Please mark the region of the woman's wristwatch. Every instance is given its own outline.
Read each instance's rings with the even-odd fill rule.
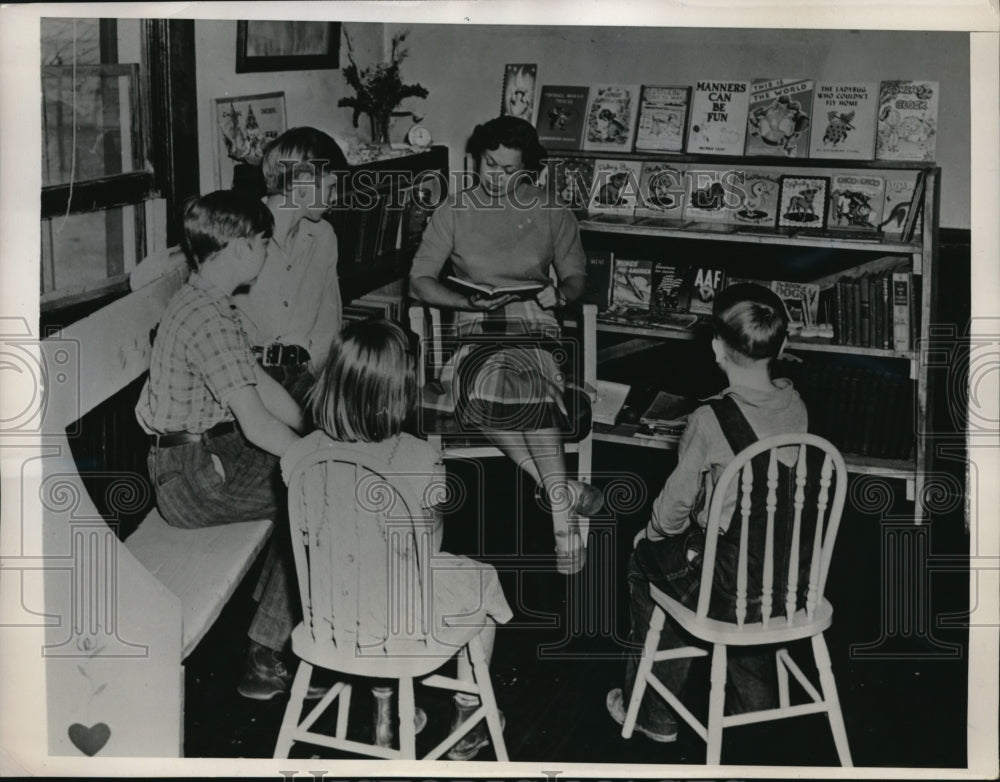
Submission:
[[[567,298],[558,285],[553,285],[556,297],[556,307],[559,308],[566,306],[568,302]]]

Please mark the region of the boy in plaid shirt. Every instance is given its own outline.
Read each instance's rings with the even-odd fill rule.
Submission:
[[[147,463],[161,514],[173,526],[191,528],[266,518],[279,522],[285,514],[285,497],[278,467],[279,458],[299,437],[295,432],[303,427],[301,410],[284,389],[257,365],[229,296],[236,288],[254,282],[264,263],[267,242],[274,219],[264,203],[232,191],[218,191],[189,201],[184,210],[182,244],[192,275],[166,306],[152,351],[149,376],[136,407],[137,418],[152,440]],[[295,604],[293,562],[283,554],[279,535],[284,526],[279,523],[256,595],[260,604],[249,630],[250,650],[240,692],[248,697],[266,700],[287,689],[290,678],[278,656],[291,634]]]

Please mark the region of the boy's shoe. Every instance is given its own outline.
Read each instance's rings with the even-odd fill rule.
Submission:
[[[661,728],[661,732],[655,732],[644,727],[637,722],[634,730],[641,733],[654,742],[663,743],[675,742],[677,738],[677,722],[672,720]],[[606,707],[612,718],[620,725],[624,724],[626,713],[625,705],[623,699],[623,692],[621,688],[616,688],[608,692],[606,699]]]
[[[249,644],[243,675],[237,687],[237,691],[241,696],[256,700],[266,701],[289,691],[292,675],[281,659],[278,652],[251,640]]]
[[[482,748],[490,744],[490,737],[485,716],[466,733],[448,752],[445,756],[450,760],[464,761],[474,758]],[[459,694],[454,697],[455,713],[451,725],[452,731],[473,712],[480,705],[478,697]],[[505,720],[503,712],[498,712],[502,731],[505,726]]]
[[[243,675],[237,687],[238,693],[244,697],[256,700],[266,701],[289,691],[293,677],[278,652],[251,640],[249,644]],[[306,694],[306,699],[319,699],[328,692],[332,684],[321,682],[311,683]],[[314,668],[312,680],[316,681],[316,671],[322,670]]]

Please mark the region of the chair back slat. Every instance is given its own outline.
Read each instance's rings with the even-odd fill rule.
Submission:
[[[802,445],[799,450],[795,466],[795,492],[793,504],[794,510],[790,556],[788,567],[786,597],[786,621],[791,622],[796,608],[799,583],[799,569],[802,532],[802,515],[805,504],[805,487],[807,479],[806,447]]]
[[[289,512],[293,530],[304,527],[306,536],[293,535],[297,571],[306,573],[302,595],[304,616],[316,640],[333,640],[337,648],[363,655],[386,655],[389,644],[398,639],[423,643],[430,631],[429,610],[421,563],[429,561],[431,528],[414,490],[387,465],[358,449],[339,444],[305,457],[292,469],[289,485]]]
[[[750,514],[752,509],[753,471],[751,465],[747,464],[742,470],[740,511],[742,519],[739,532],[740,538],[737,577],[736,605],[735,610],[737,624],[743,625],[747,611],[747,574],[749,551],[748,540],[750,525]]]
[[[839,452],[825,439],[809,434],[787,434],[760,440],[740,452],[723,471],[711,497],[697,615],[734,623],[738,626],[763,623],[783,614],[791,624],[800,610],[810,618],[822,599],[825,581],[846,494],[846,468]]]
[[[773,608],[774,568],[774,538],[775,516],[777,505],[778,471],[777,449],[772,449],[769,455],[767,479],[767,495],[766,506],[767,518],[765,535],[764,558],[763,591],[761,598],[761,611],[762,623],[766,626],[771,616]]]
[[[833,466],[829,454],[826,454],[820,473],[820,486],[817,501],[817,522],[814,534],[813,551],[812,561],[810,567],[809,584],[806,603],[807,616],[812,617],[819,599],[822,563],[822,545],[823,521],[826,517],[826,511],[828,503],[829,491],[831,485]]]

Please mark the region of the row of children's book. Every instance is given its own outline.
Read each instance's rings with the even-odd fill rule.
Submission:
[[[791,336],[806,339],[828,340],[834,344],[907,352],[913,349],[919,325],[919,298],[912,273],[906,263],[890,256],[858,270],[857,275],[847,274],[817,282],[797,282],[778,280],[758,280],[730,274],[724,269],[639,259],[619,258],[609,251],[587,251],[588,300],[598,306],[600,320],[607,322],[683,330],[710,316],[716,293],[729,285],[741,282],[752,282],[772,289],[785,304]]]
[[[778,230],[831,232],[846,236],[894,239],[909,242],[920,228],[927,170],[825,171],[821,169],[791,173],[780,169],[758,168],[735,169],[731,167],[650,161],[570,157],[549,160],[548,175],[557,202],[595,219],[664,221],[665,226],[685,227],[698,223],[743,227],[753,232]]]
[[[760,79],[748,80],[704,80],[689,86],[642,85],[542,86],[536,124],[542,144],[548,149],[578,149],[599,151],[677,153],[894,161],[934,161],[938,106],[938,82],[922,80],[889,80],[878,82],[837,82],[798,78]]]

